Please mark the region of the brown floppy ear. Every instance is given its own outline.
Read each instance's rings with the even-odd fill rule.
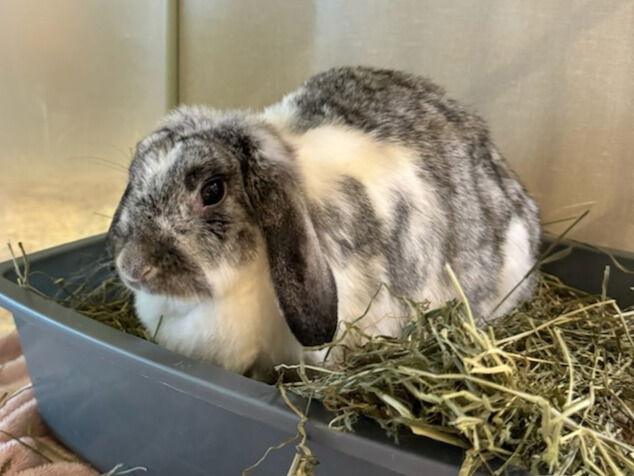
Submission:
[[[292,150],[283,141],[276,132],[263,125],[256,125],[238,139],[243,184],[252,212],[262,231],[266,244],[271,276],[280,307],[292,332],[303,346],[319,345],[331,341],[334,337],[337,325],[337,294],[335,282],[320,245],[302,193],[301,184]]]

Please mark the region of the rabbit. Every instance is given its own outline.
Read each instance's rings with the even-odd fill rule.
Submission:
[[[129,181],[109,228],[108,239],[118,275],[134,294],[137,315],[151,333],[162,321],[156,341],[169,349],[257,379],[270,380],[274,365],[297,363],[300,359],[323,364],[324,352],[309,349],[345,335],[342,324],[366,315],[356,323],[368,335],[398,336],[407,320],[402,295],[437,307],[458,295],[444,268],[450,263],[475,313],[483,322],[506,312],[532,294],[536,279],[526,276],[534,266],[540,238],[539,210],[495,147],[484,121],[447,97],[442,89],[426,78],[403,72],[359,66],[334,68],[308,79],[300,88],[260,112],[214,110],[198,106],[182,106],[166,116],[160,127],[138,143],[129,171]]]

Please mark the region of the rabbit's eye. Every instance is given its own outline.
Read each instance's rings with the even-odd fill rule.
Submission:
[[[224,181],[221,179],[212,179],[204,184],[202,188],[200,193],[202,201],[204,206],[208,206],[215,205],[219,203],[224,199],[226,192]]]

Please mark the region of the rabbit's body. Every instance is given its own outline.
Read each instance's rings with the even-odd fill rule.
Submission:
[[[497,305],[533,266],[540,233],[537,209],[493,145],[482,121],[445,97],[443,91],[423,78],[398,72],[360,68],[337,68],[312,78],[299,89],[259,115],[222,114],[200,109],[181,109],[168,118],[163,128],[140,144],[137,159],[141,166],[131,167],[131,179],[160,190],[177,176],[178,163],[199,160],[184,159],[178,145],[204,136],[214,151],[225,150],[237,156],[246,202],[235,199],[241,219],[230,259],[203,266],[194,281],[211,292],[169,291],[181,285],[164,285],[158,293],[136,288],[138,314],[151,331],[161,315],[165,316],[157,339],[166,346],[186,354],[210,360],[232,370],[261,377],[277,363],[298,361],[302,343],[310,345],[332,339],[336,322],[356,320],[373,301],[366,315],[358,323],[368,335],[397,335],[407,315],[398,295],[431,302],[434,307],[457,295],[444,270],[445,263],[451,264],[476,314],[484,319],[502,313],[531,295],[534,279],[528,278],[501,306]],[[170,213],[171,223],[163,223],[164,232],[184,226],[186,212]],[[219,207],[234,206],[233,202],[207,207],[217,215]],[[116,221],[127,221],[124,204]],[[142,255],[156,255],[146,243]],[[139,198],[122,200],[122,204],[144,202]],[[226,180],[229,198],[235,181]],[[192,245],[184,243],[176,246],[185,250]]]

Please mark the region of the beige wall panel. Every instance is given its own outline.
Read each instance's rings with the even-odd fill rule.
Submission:
[[[125,169],[130,159],[130,147],[158,121],[166,107],[166,2],[151,0],[54,0],[2,0],[0,4],[0,153],[0,242],[22,240],[30,251],[104,231],[125,184]],[[9,256],[4,245],[0,245],[0,260]]]
[[[302,82],[314,67],[314,42],[315,38],[314,5],[310,1],[266,0],[239,0],[187,1],[181,2],[180,23],[180,93],[182,102],[207,102],[219,108],[251,107],[256,108],[287,92],[289,88]]]
[[[451,95],[470,105],[488,120],[497,143],[541,205],[545,221],[579,212],[583,207],[563,208],[585,202],[595,202],[589,217],[574,232],[572,236],[601,245],[634,250],[634,2],[627,0],[550,1],[466,0],[447,2],[412,0],[306,0],[296,1],[223,0],[185,0],[181,13],[181,100],[190,103],[199,102],[221,107],[261,107],[293,88],[310,75],[331,66],[360,63],[404,69],[428,75],[447,88]]]

